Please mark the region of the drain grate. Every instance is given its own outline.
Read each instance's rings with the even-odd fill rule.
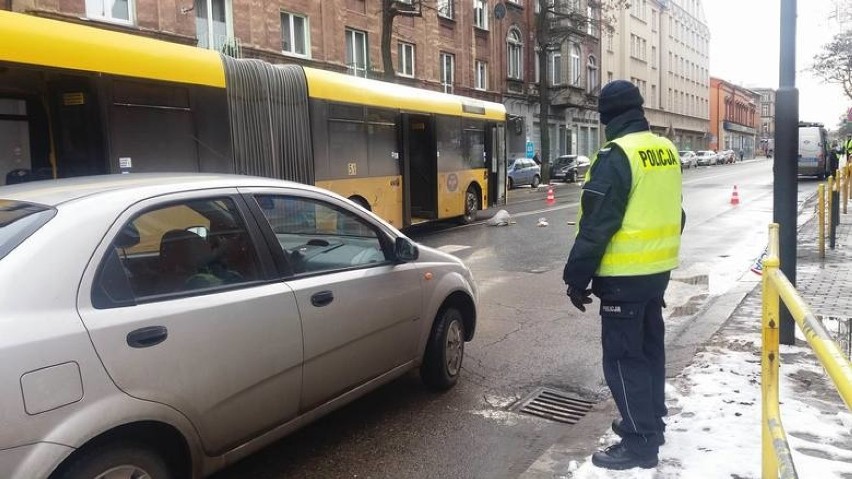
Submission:
[[[540,388],[511,408],[515,411],[567,424],[575,424],[590,411],[595,403],[572,397],[560,391],[547,388]]]

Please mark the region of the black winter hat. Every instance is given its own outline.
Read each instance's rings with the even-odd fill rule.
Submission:
[[[637,87],[631,82],[624,80],[615,80],[605,85],[602,89],[599,97],[598,108],[601,123],[605,125],[609,123],[612,119],[628,110],[635,108],[641,108],[644,101]]]

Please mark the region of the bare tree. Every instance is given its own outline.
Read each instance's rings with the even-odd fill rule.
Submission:
[[[852,30],[848,30],[837,34],[831,42],[823,46],[823,51],[815,57],[814,62],[811,68],[813,72],[827,82],[832,83],[840,84],[846,96],[852,100]]]
[[[552,96],[558,92],[558,87],[551,84],[549,70],[549,57],[552,52],[560,49],[562,44],[569,40],[580,42],[589,36],[590,28],[598,34],[598,41],[604,31],[612,32],[616,21],[616,11],[630,7],[629,0],[587,0],[587,10],[581,10],[581,0],[537,0],[539,13],[536,18],[536,50],[540,75],[538,92],[542,181],[547,184],[550,180],[550,140],[548,120]],[[586,102],[593,99],[587,97]]]
[[[383,69],[383,78],[387,81],[394,81],[396,76],[392,58],[391,42],[392,38],[394,21],[396,17],[401,15],[412,16],[422,16],[422,10],[425,0],[411,0],[407,1],[399,0],[382,0],[382,27],[381,50]]]

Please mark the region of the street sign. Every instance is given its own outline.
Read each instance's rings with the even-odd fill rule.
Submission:
[[[526,143],[526,158],[531,159],[534,157],[534,146],[533,142],[528,140]]]

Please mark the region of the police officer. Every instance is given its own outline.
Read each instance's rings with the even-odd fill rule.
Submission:
[[[846,156],[846,162],[849,163],[852,158],[852,135],[847,135],[847,138],[844,147],[845,152]]]
[[[601,89],[598,108],[601,121],[606,127],[607,142],[592,161],[582,192],[578,233],[564,269],[563,277],[571,302],[583,312],[592,292],[600,299],[604,375],[622,418],[613,421],[612,430],[621,437],[621,442],[593,455],[592,464],[608,469],[651,468],[657,466],[659,446],[664,443],[664,418],[667,414],[664,398],[665,376],[664,327],[662,316],[663,297],[670,278],[670,271],[678,266],[680,237],[685,219],[681,206],[681,171],[677,148],[670,141],[651,133],[642,107],[643,99],[637,87],[628,81],[616,80]]]

